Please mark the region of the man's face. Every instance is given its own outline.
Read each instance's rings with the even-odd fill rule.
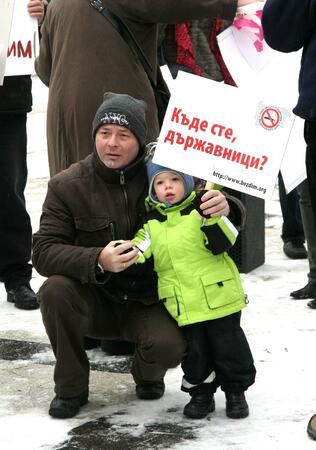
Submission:
[[[109,168],[116,169],[120,169],[124,168],[136,158],[139,151],[139,142],[133,133],[128,128],[118,125],[108,124],[100,127],[97,132],[95,140],[97,153],[101,161]]]

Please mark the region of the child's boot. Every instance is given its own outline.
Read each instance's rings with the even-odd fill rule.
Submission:
[[[237,393],[233,393],[225,392],[226,400],[226,413],[227,417],[234,418],[234,419],[243,418],[247,417],[249,414],[249,410],[247,402],[245,398],[244,392]]]
[[[185,416],[195,419],[200,419],[205,417],[211,412],[215,411],[215,401],[213,395],[208,393],[200,394],[202,393],[193,395],[189,403],[185,405],[183,412]]]

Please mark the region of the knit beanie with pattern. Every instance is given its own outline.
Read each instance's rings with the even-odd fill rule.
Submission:
[[[103,125],[112,124],[122,126],[128,128],[133,133],[140,143],[140,147],[144,147],[147,133],[146,114],[146,104],[144,101],[136,99],[126,94],[118,94],[110,92],[106,92],[103,98],[103,102],[98,109],[94,118],[92,126],[92,134],[94,141],[97,130]]]
[[[148,194],[153,202],[157,203],[158,201],[153,191],[153,183],[156,176],[161,173],[166,172],[172,172],[178,174],[183,180],[185,188],[185,193],[184,198],[188,197],[194,189],[194,181],[193,177],[187,174],[181,172],[177,170],[169,168],[156,164],[150,159],[147,163],[147,174],[148,178],[149,188]]]

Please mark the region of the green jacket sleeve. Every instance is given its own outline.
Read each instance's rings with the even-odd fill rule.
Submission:
[[[149,230],[147,224],[145,224],[144,227],[139,230],[138,231],[132,241],[134,244],[139,250],[139,255],[138,259],[135,263],[143,263],[152,256],[151,243],[150,235]]]

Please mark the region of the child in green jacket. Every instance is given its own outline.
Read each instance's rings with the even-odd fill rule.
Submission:
[[[246,301],[237,267],[226,252],[235,242],[238,232],[226,217],[206,218],[199,214],[199,204],[192,177],[177,171],[160,166],[149,160],[147,167],[149,183],[149,195],[146,200],[148,212],[147,220],[132,241],[140,250],[139,263],[153,257],[155,270],[158,275],[158,297],[181,328],[187,341],[187,355],[182,364],[184,374],[181,389],[190,394],[191,400],[184,408],[183,414],[191,418],[202,418],[215,409],[214,394],[219,385],[226,394],[226,415],[232,418],[243,418],[248,416],[249,412],[244,392],[254,381],[256,372],[248,342],[240,325],[241,309],[246,306]]]

